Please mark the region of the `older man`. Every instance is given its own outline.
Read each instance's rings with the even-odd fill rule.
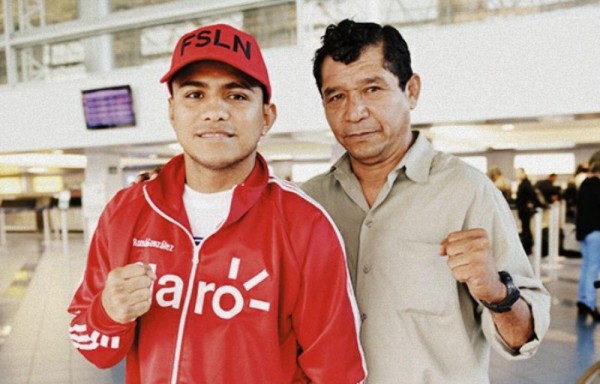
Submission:
[[[410,130],[411,109],[416,108],[421,88],[420,76],[412,71],[408,46],[397,30],[390,26],[346,20],[328,27],[314,59],[314,73],[328,122],[336,138],[347,151],[328,172],[306,182],[302,188],[326,208],[340,229],[346,243],[349,267],[363,321],[361,339],[366,356],[370,382],[378,384],[416,383],[487,383],[490,344],[505,357],[515,359],[532,357],[549,325],[549,294],[535,277],[520,243],[515,224],[505,199],[485,175],[452,156],[436,151],[422,134]]]

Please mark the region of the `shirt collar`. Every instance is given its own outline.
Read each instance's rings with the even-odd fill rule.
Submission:
[[[409,179],[417,183],[423,183],[427,182],[432,164],[436,151],[432,145],[422,133],[418,131],[414,131],[415,140],[405,155],[390,174],[393,179],[403,170]],[[348,177],[352,174],[350,160],[347,151],[332,166],[330,172],[334,172],[337,176]]]
[[[405,168],[405,172],[408,178],[417,183],[423,183],[427,182],[436,152],[431,143],[427,139],[424,134],[416,130],[413,134],[417,137],[414,142],[405,155],[399,165],[400,166]]]

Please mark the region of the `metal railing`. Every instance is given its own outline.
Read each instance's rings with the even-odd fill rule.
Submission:
[[[537,278],[541,278],[543,270],[547,279],[553,281],[557,279],[558,275],[557,271],[563,268],[561,261],[565,258],[560,255],[560,233],[565,221],[565,205],[564,201],[555,202],[545,209],[537,208],[536,212],[533,219],[534,223],[534,242],[533,253],[531,261],[534,274]],[[547,221],[548,235],[545,240],[543,234],[543,215],[547,214]],[[545,244],[548,251],[544,261],[542,263],[542,251]]]

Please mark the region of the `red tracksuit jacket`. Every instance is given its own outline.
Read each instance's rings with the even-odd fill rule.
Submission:
[[[365,380],[366,372],[358,335],[359,320],[347,271],[343,241],[327,214],[296,187],[269,176],[266,163],[259,155],[255,167],[245,182],[234,189],[229,217],[221,227],[198,246],[194,244],[182,198],[185,178],[184,161],[181,155],[171,160],[163,169],[158,178],[120,191],[105,208],[93,237],[83,278],[68,309],[74,316],[69,330],[72,343],[89,360],[99,367],[111,367],[126,356],[126,383],[270,384],[289,383],[355,384]],[[149,263],[156,273],[150,310],[133,322],[123,325],[112,321],[105,312],[100,297],[108,271],[135,262]]]

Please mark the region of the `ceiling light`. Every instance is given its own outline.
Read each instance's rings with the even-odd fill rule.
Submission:
[[[575,120],[575,116],[573,115],[545,115],[547,116],[542,116],[538,118],[538,121],[542,123],[564,123],[571,122]]]
[[[513,148],[517,150],[535,150],[558,149],[574,148],[576,143],[570,142],[558,142],[560,143],[552,142],[543,143],[545,142],[533,143],[527,142],[529,143],[515,143]]]
[[[26,167],[44,167],[67,168],[85,168],[87,163],[87,159],[85,155],[65,154],[53,154],[31,153],[24,153],[26,154],[6,155],[0,155],[0,164],[15,165]]]
[[[122,157],[120,160],[120,168],[141,167],[154,167],[160,164],[166,164],[169,159],[165,158],[153,158],[155,159],[150,158],[130,157]]]
[[[27,169],[27,172],[32,173],[46,173],[50,170],[48,168],[44,167],[31,167]]]

